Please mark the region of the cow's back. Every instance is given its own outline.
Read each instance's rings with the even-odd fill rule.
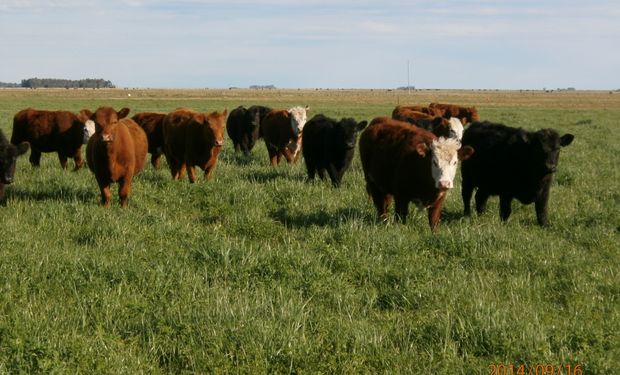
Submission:
[[[44,152],[51,152],[61,150],[70,149],[69,152],[74,152],[81,146],[83,137],[83,130],[82,125],[75,114],[67,111],[50,111],[28,108],[19,112],[14,116],[11,143],[16,144],[26,141],[30,143],[34,148]]]
[[[385,192],[392,194],[399,193],[409,195],[413,198],[425,192],[434,192],[434,186],[432,178],[430,162],[416,152],[416,146],[420,143],[430,144],[436,137],[431,133],[403,122],[384,117],[374,119],[368,127],[363,131],[359,142],[360,154],[363,170],[367,180]]]
[[[172,157],[176,159],[181,160],[183,157],[187,135],[188,124],[197,112],[187,109],[177,109],[166,116],[163,121],[164,148],[167,158]]]
[[[135,161],[134,168],[134,175],[140,172],[144,167],[145,162],[148,149],[148,141],[146,133],[134,120],[130,119],[122,119],[120,122],[121,125],[125,125],[127,128],[132,141],[127,146],[133,149],[129,152],[133,152]]]
[[[135,115],[132,118],[144,131],[147,137],[148,143],[148,151],[152,153],[157,152],[159,148],[163,147],[163,120],[167,113],[153,112],[143,112]]]

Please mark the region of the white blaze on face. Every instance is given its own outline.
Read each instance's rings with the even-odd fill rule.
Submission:
[[[90,138],[95,132],[95,125],[94,121],[90,120],[87,120],[84,125],[83,143],[86,144]]]
[[[444,138],[442,137],[438,140],[434,140],[431,146],[432,162],[432,175],[437,189],[444,190],[453,188],[453,181],[457,170],[458,162],[458,151],[462,145],[458,140],[451,138]]]
[[[308,107],[303,107],[298,106],[288,109],[288,112],[291,116],[291,125],[293,132],[296,136],[300,134],[303,130],[304,125],[307,121],[307,113]]]
[[[464,128],[462,123],[458,118],[452,117],[449,120],[450,125],[451,133],[454,133],[455,137],[454,138],[460,141],[461,141],[463,134]]]

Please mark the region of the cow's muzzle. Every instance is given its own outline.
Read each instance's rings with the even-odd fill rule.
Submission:
[[[215,142],[215,146],[218,147],[222,147],[224,144],[224,139],[220,139],[222,140],[216,140]]]
[[[103,134],[101,138],[103,142],[109,143],[113,141],[114,139],[114,137],[110,134]]]

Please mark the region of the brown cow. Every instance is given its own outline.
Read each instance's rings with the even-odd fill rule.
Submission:
[[[438,138],[430,132],[387,117],[382,117],[374,119],[360,137],[360,156],[365,177],[367,191],[372,198],[380,219],[386,220],[388,207],[393,197],[395,202],[396,219],[405,222],[408,211],[408,202],[414,202],[420,207],[427,208],[430,227],[434,231],[438,226],[442,206],[448,190],[452,188],[457,166],[457,159],[466,160],[473,152],[473,148],[469,147],[460,148],[460,142],[451,138]]]
[[[89,118],[95,122],[96,131],[89,141],[86,150],[87,162],[90,170],[94,173],[101,192],[101,202],[105,207],[109,207],[111,196],[110,185],[114,182],[119,182],[119,195],[121,207],[126,207],[128,202],[128,196],[131,191],[133,177],[141,171],[145,162],[147,151],[147,138],[144,130],[132,120],[124,118],[129,114],[129,108],[124,108],[117,112],[111,107],[100,107],[93,113],[86,111],[81,115],[84,121]]]
[[[289,164],[296,161],[300,153],[301,145],[301,139],[303,128],[307,120],[307,113],[309,107],[301,107],[297,106],[286,110],[273,110],[267,114],[260,125],[260,132],[265,142],[269,155],[270,161],[272,166],[279,164],[281,157],[284,156]]]
[[[69,157],[73,158],[75,165],[74,170],[81,168],[84,163],[81,152],[82,144],[85,144],[94,132],[94,125],[91,121],[83,122],[73,113],[66,111],[50,111],[28,108],[19,112],[14,116],[11,143],[15,145],[25,142],[29,142],[31,146],[31,153],[29,159],[32,166],[36,167],[40,165],[41,152],[57,152],[62,169],[67,169],[67,161]]]
[[[465,107],[457,105],[450,104],[434,103],[430,103],[429,108],[434,111],[438,115],[440,115],[444,118],[449,119],[452,117],[458,118],[462,123],[464,125],[475,121],[479,121],[479,116],[478,111],[476,107]]]
[[[429,115],[421,112],[411,110],[406,107],[397,106],[393,111],[392,116],[393,119],[407,122],[423,129],[430,131],[438,137],[454,138],[460,141],[461,140],[464,129],[462,122],[457,118],[453,117],[448,119],[438,116]]]
[[[405,109],[412,111],[420,112],[434,117],[440,115],[435,113],[435,110],[425,106],[417,105],[403,106],[399,105],[395,108],[395,112],[398,108]]]
[[[153,112],[143,112],[135,115],[132,118],[146,133],[148,141],[148,151],[151,155],[151,163],[155,169],[159,169],[160,165],[160,159],[163,152],[164,145],[163,134],[163,120],[167,113]]]
[[[201,113],[188,109],[180,108],[168,114],[163,120],[164,150],[174,180],[180,180],[188,169],[188,176],[191,183],[195,182],[196,176],[194,167],[197,166],[204,170],[204,177],[207,181],[211,176],[216,166],[219,154],[224,143],[224,133],[227,110],[221,112]]]

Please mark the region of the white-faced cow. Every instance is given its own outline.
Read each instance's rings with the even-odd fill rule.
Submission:
[[[14,116],[11,143],[15,145],[25,141],[31,144],[30,164],[36,167],[40,166],[41,152],[57,152],[61,167],[66,170],[68,158],[73,158],[75,163],[74,171],[83,166],[84,162],[81,155],[81,146],[86,143],[95,131],[95,125],[93,121],[81,121],[73,112],[39,110],[28,108],[19,112]]]
[[[442,206],[448,190],[453,187],[453,181],[457,168],[458,160],[465,160],[475,152],[471,146],[462,147],[459,141],[449,138],[438,138],[430,132],[403,122],[384,117],[373,120],[360,137],[360,156],[365,177],[367,191],[372,198],[380,219],[386,219],[388,206],[394,198],[396,219],[405,222],[408,212],[409,202],[414,202],[419,208],[427,208],[430,228],[434,231],[438,226]]]
[[[304,107],[297,106],[286,110],[271,110],[260,124],[260,130],[265,142],[269,155],[270,161],[272,166],[276,166],[283,155],[289,164],[297,160],[301,146],[302,131],[307,120],[307,116],[308,106]]]
[[[362,130],[367,125],[367,121],[358,122],[352,118],[342,118],[340,121],[318,114],[308,121],[305,126],[303,131],[302,146],[302,151],[306,165],[309,180],[313,180],[317,171],[320,178],[325,180],[325,170],[329,174],[332,184],[337,188],[340,184],[344,173],[350,166],[354,153],[358,132]]]
[[[538,224],[542,226],[547,224],[548,201],[551,181],[558,164],[560,149],[570,144],[575,137],[571,134],[560,135],[553,129],[544,129],[534,132],[487,122],[476,122],[469,126],[463,137],[463,144],[475,147],[476,153],[462,165],[462,194],[465,215],[470,215],[470,202],[473,191],[477,189],[475,197],[477,213],[481,213],[485,211],[487,201],[490,196],[499,195],[500,201],[500,218],[507,221],[511,213],[511,202],[515,198],[525,205],[534,202]]]

